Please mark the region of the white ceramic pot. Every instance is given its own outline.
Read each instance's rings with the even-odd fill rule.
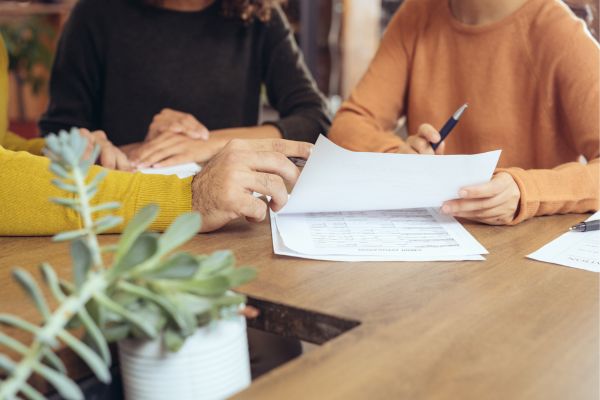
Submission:
[[[241,316],[228,319],[219,320],[199,329],[196,333],[187,339],[181,349],[174,353],[168,351],[159,339],[153,341],[123,340],[118,345],[125,395],[127,400],[161,400],[166,399],[189,400],[201,400],[224,399],[249,386],[251,380],[245,318]]]

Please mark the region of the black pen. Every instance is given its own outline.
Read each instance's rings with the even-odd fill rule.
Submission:
[[[591,220],[593,221],[589,221],[583,222],[573,226],[569,229],[570,231],[579,232],[595,231],[600,230],[600,220]]]
[[[441,138],[439,142],[432,144],[432,147],[435,151],[441,143],[445,139],[455,126],[464,112],[468,107],[466,103],[458,109],[450,118],[440,130],[440,134]]]
[[[288,157],[288,159],[298,167],[304,167],[306,163],[306,160],[301,158],[293,157]]]

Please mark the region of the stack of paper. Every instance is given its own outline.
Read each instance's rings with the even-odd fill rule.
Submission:
[[[600,272],[600,231],[592,231],[588,232],[567,232],[527,257],[540,261],[596,272]],[[600,212],[597,212],[588,219],[588,221],[600,219]]]
[[[271,219],[274,250],[276,254],[315,259],[342,261],[430,261],[453,260],[482,260],[487,251],[454,218],[440,214],[433,208],[440,207],[444,201],[456,198],[460,188],[490,181],[501,151],[468,156],[440,156],[358,153],[342,149],[321,135],[290,197],[288,204],[277,214],[271,212]]]

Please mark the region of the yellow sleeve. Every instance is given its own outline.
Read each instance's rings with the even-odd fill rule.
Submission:
[[[32,154],[37,155],[42,155],[42,150],[45,144],[45,140],[43,138],[29,139],[25,139],[17,135],[10,132],[6,132],[2,143],[0,143],[1,146],[8,150],[19,151],[26,151]]]
[[[71,196],[49,183],[54,176],[49,170],[49,159],[24,152],[15,152],[0,147],[0,236],[25,236],[52,235],[62,231],[81,228],[82,224],[76,212],[54,204],[49,201],[49,197],[67,197]],[[139,209],[150,203],[158,204],[161,210],[159,216],[150,229],[162,231],[180,214],[191,210],[191,178],[181,180],[175,176],[144,175],[115,171],[110,171],[101,185],[94,199],[93,204],[115,201],[122,202],[122,207],[114,213],[123,217],[126,224]],[[94,165],[90,171],[90,179],[103,169]],[[113,232],[120,232],[124,226],[118,226]]]

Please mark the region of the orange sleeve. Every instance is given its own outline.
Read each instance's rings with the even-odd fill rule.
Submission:
[[[417,33],[417,20],[419,16],[419,0],[408,0],[398,10],[389,25],[376,54],[367,71],[347,101],[342,105],[335,118],[328,136],[332,141],[348,149],[358,151],[386,152],[398,147],[404,142],[394,133],[399,117],[405,114],[405,97],[410,66],[410,61]]]
[[[599,98],[600,86],[600,49],[597,43],[578,22],[576,29],[563,36],[570,39],[563,45],[556,44],[555,62],[544,67],[555,69],[550,82],[553,97],[550,103],[555,105],[556,117],[569,144],[588,160],[587,164],[576,162],[566,163],[549,170],[525,170],[517,168],[509,168],[505,170],[513,176],[521,191],[520,209],[513,222],[515,224],[534,216],[597,211],[600,207],[600,102]]]

